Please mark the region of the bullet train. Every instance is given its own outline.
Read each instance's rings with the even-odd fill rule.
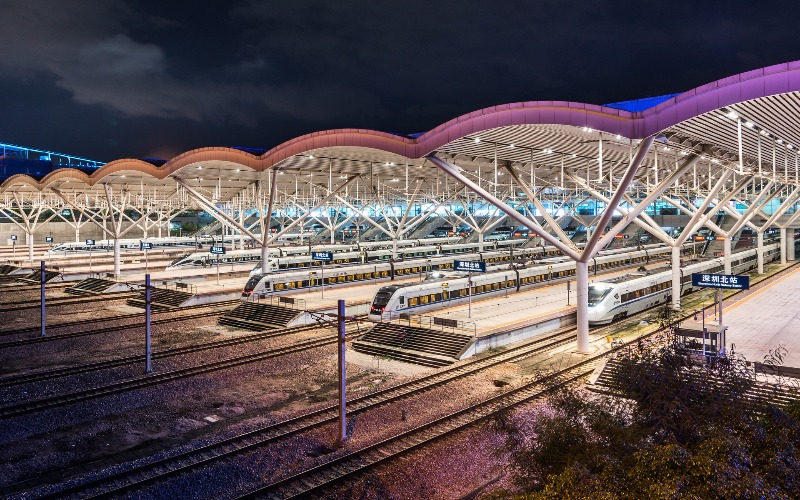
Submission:
[[[374,297],[369,314],[369,320],[378,321],[400,313],[417,314],[467,302],[469,298],[469,278],[464,273],[437,280],[416,284],[406,284],[388,285],[380,289]],[[574,275],[576,270],[575,261],[566,257],[557,257],[538,261],[532,267],[509,269],[497,272],[476,274],[471,277],[472,296],[482,298],[520,291],[538,284]],[[645,264],[654,259],[662,259],[671,256],[671,248],[660,245],[650,245],[639,250],[621,249],[603,251],[589,263],[589,271],[596,274],[598,270],[608,268],[639,263]],[[683,249],[688,250],[691,246],[687,245]]]
[[[324,270],[325,287],[329,287],[351,285],[356,282],[375,281],[388,281],[417,274],[422,275],[430,271],[440,271],[452,269],[454,262],[454,254],[434,256],[429,259],[415,259],[395,262],[387,261],[379,261],[369,264],[328,268]],[[243,301],[252,296],[259,297],[269,294],[313,288],[321,285],[322,273],[318,270],[304,270],[251,276],[244,288],[242,294]],[[513,256],[506,250],[475,253],[460,253],[457,258],[467,260],[478,260],[491,264],[506,263],[513,259],[530,258],[541,254],[541,247],[516,249]]]
[[[195,238],[185,237],[165,237],[163,238],[131,239],[121,239],[119,240],[121,250],[140,250],[140,242],[145,241],[151,243],[153,249],[174,248],[194,248],[196,243]],[[60,254],[88,252],[91,251],[113,251],[114,247],[114,240],[96,240],[94,246],[87,246],[85,241],[79,242],[71,242],[61,243],[54,246],[45,253],[49,256]]]
[[[615,279],[588,284],[588,313],[590,325],[607,324],[617,320],[670,300],[672,292],[672,271],[669,270],[652,275],[632,274]],[[714,259],[689,265],[680,269],[681,296],[694,290],[691,273],[722,273],[724,269],[724,258],[714,258]],[[757,268],[757,249],[751,249],[731,254],[731,272],[737,274]],[[778,244],[764,246],[764,261],[769,262],[779,258],[780,252]]]
[[[273,270],[297,267],[309,267],[310,258],[297,261],[283,260],[284,257],[309,256],[312,251],[327,251],[335,254],[348,252],[353,253],[365,252],[374,249],[392,248],[392,242],[369,242],[340,245],[271,246],[268,250],[271,259],[276,259],[272,266]],[[251,262],[259,262],[258,268],[260,273],[261,248],[241,250],[231,250],[227,253],[220,256],[210,254],[208,249],[183,255],[177,258],[168,266],[167,270],[189,267],[202,267],[217,264],[218,256],[220,264],[231,264]],[[398,240],[398,249],[428,245],[439,245],[457,241],[461,238],[429,238],[431,239]]]
[[[480,246],[476,243],[468,244],[443,245],[408,247],[397,252],[397,261],[421,258],[445,254],[450,255],[477,252]],[[367,250],[363,249],[358,251],[337,253],[333,253],[333,259],[325,265],[360,264],[377,261],[388,261],[393,259],[394,251],[389,249]],[[300,255],[287,258],[276,258],[270,259],[270,271],[318,266],[319,262],[313,260],[310,255]],[[524,244],[526,240],[508,240],[489,244],[484,244],[484,248],[495,249],[508,249],[511,253],[515,247]],[[251,271],[250,277],[263,274],[262,264],[259,260],[258,265]]]

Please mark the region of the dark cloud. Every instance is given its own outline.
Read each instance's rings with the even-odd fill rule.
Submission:
[[[141,0],[0,1],[6,23],[0,33],[0,100],[5,118],[0,123],[0,139],[106,159],[169,153],[210,145],[242,145],[270,147],[299,134],[327,128],[360,127],[402,132],[424,131],[452,117],[485,106],[521,100],[558,99],[600,103],[681,91],[734,73],[800,58],[800,43],[789,20],[799,10],[796,2],[704,2],[606,1],[582,2],[506,0],[502,2],[424,1],[386,2],[309,0],[290,2],[267,2],[256,0],[158,3]]]

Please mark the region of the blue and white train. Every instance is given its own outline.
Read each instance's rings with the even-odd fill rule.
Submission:
[[[489,264],[503,264],[515,259],[529,259],[541,254],[541,247],[516,249],[513,255],[508,251],[504,250],[474,253],[462,253],[458,255],[442,255],[434,256],[429,259],[413,259],[395,262],[389,261],[377,261],[369,264],[333,267],[324,269],[325,287],[345,286],[360,282],[376,281],[387,281],[417,275],[422,276],[429,272],[452,270],[455,258],[467,260],[480,260]],[[317,287],[321,285],[322,273],[314,268],[301,271],[296,270],[281,273],[259,274],[251,276],[242,293],[243,300],[253,297],[262,297],[269,294],[289,292]]]
[[[383,287],[375,294],[369,314],[369,320],[377,321],[401,314],[418,314],[464,303],[469,300],[469,278],[462,273],[452,275],[418,284],[394,284]],[[530,267],[508,269],[500,271],[471,276],[472,297],[483,298],[515,292],[558,279],[574,276],[576,270],[575,261],[565,257],[553,257],[538,261]],[[596,274],[598,270],[639,263],[646,264],[652,260],[666,258],[671,255],[671,248],[660,245],[650,245],[639,250],[621,249],[603,251],[589,264],[589,270]],[[691,247],[685,246],[685,251]]]
[[[607,324],[670,300],[672,293],[672,270],[649,275],[631,274],[615,279],[588,284],[588,315],[590,325]],[[694,290],[691,273],[721,273],[724,269],[724,258],[715,258],[710,260],[692,264],[681,268],[681,296]],[[757,249],[750,249],[731,254],[731,271],[735,274],[746,272],[757,267]],[[780,255],[779,244],[773,244],[764,246],[764,261],[769,262],[777,259]]]

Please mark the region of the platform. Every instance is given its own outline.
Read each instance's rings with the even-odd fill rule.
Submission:
[[[761,362],[770,350],[782,345],[788,350],[783,363],[787,367],[800,368],[800,266],[764,288],[753,292],[745,299],[725,307],[723,311],[723,323],[728,326],[727,335],[728,349],[733,343],[736,352],[745,356],[748,361]]]

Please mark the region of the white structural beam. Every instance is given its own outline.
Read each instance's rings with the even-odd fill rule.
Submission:
[[[545,231],[540,226],[521,214],[492,194],[480,187],[462,174],[461,168],[447,161],[441,159],[435,156],[427,156],[428,160],[454,179],[473,191],[493,205],[543,239],[560,250],[561,252],[577,261],[580,257],[574,250]]]
[[[669,188],[680,179],[685,172],[699,161],[700,156],[692,153],[691,157],[685,159],[681,165],[665,179],[660,183],[647,195],[643,201],[636,205],[604,236],[599,239],[597,246],[601,249],[608,245],[613,239],[618,234],[632,221],[645,211],[645,209],[653,203]],[[611,210],[612,213],[619,203],[621,197],[617,197],[617,205],[613,204],[615,199],[610,200],[606,210]],[[623,186],[618,186],[618,193],[624,195],[625,189]]]
[[[182,179],[178,177],[173,177],[176,183],[180,186],[211,215],[222,224],[229,224],[237,228],[260,245],[264,245],[262,239],[258,237],[236,221],[222,210],[216,207],[215,204],[189,185]]]
[[[633,180],[639,167],[644,160],[655,138],[654,136],[649,136],[641,141],[623,177],[618,185],[610,201],[597,225],[598,229],[604,228],[608,224],[612,217],[614,212],[619,206],[627,188]],[[602,230],[596,230],[589,238],[579,260],[587,262],[597,254],[602,248],[598,243],[602,235]],[[585,325],[585,331],[583,336],[585,337],[586,349],[588,349],[588,320],[586,320],[586,324],[582,326],[581,318],[578,319],[579,335],[579,340],[582,334],[581,330]],[[579,342],[579,352],[589,352],[581,349],[581,339]]]
[[[536,208],[541,214],[547,224],[548,229],[554,232],[557,237],[576,252],[579,252],[578,248],[564,232],[551,216],[529,186],[520,177],[514,168],[510,165],[505,165],[506,170],[523,191],[528,199]],[[536,222],[534,217],[533,221]]]
[[[328,194],[321,199],[321,200],[308,210],[307,214],[311,213],[325,204],[331,199],[338,196],[336,195],[353,181],[359,177],[357,174],[349,177],[343,182],[339,186],[328,188]],[[280,232],[270,237],[266,244],[268,245],[277,240],[306,218],[305,214],[284,227]]]

